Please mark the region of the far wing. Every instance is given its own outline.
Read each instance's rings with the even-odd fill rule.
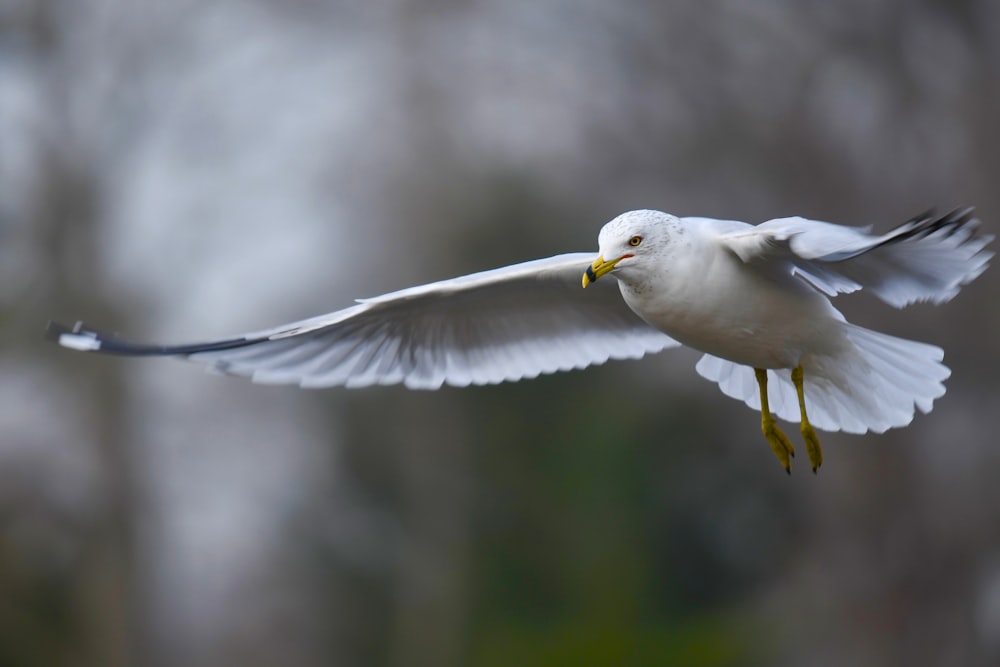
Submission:
[[[409,388],[436,389],[443,385],[493,384],[603,363],[610,359],[638,358],[679,344],[643,321],[626,306],[614,281],[600,281],[584,292],[579,281],[594,257],[589,253],[569,253],[415,287],[360,301],[357,305],[322,316],[227,339],[190,345],[168,346],[134,344],[81,327],[50,326],[50,333],[61,345],[74,349],[129,355],[182,356],[224,373],[251,376],[255,382],[321,387],[403,383]]]
[[[954,297],[962,287],[980,275],[986,269],[993,252],[983,250],[993,237],[976,233],[979,223],[971,208],[953,211],[943,216],[927,214],[915,218],[882,235],[872,235],[869,228],[853,228],[796,217],[772,220],[752,228],[721,234],[718,239],[747,264],[785,259],[793,264],[794,272],[828,295],[865,289],[870,290],[885,302],[899,308],[918,301],[944,302]]]

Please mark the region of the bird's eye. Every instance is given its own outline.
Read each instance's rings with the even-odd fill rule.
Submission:
[[[640,245],[643,239],[640,235],[635,235],[630,238],[628,242],[630,246],[634,247]]]

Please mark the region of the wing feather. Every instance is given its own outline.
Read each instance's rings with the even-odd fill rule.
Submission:
[[[755,227],[720,234],[718,240],[747,264],[769,261],[789,261],[794,273],[828,295],[868,289],[885,302],[898,308],[920,301],[945,302],[956,296],[960,288],[980,275],[986,268],[993,253],[984,248],[994,237],[978,233],[979,221],[970,207],[938,216],[928,213],[915,218],[882,235],[872,235],[869,228],[848,227],[796,217],[771,220]]]
[[[184,357],[222,373],[249,376],[256,382],[275,384],[299,384],[304,387],[359,386],[402,383],[411,388],[435,389],[444,384],[457,386],[491,384],[603,363],[610,359],[635,358],[679,344],[643,321],[626,306],[614,281],[601,281],[584,292],[578,281],[593,258],[590,253],[569,253],[419,286],[363,300],[356,305],[329,314],[218,341],[175,346],[136,344],[78,326],[50,325],[50,335],[65,347],[127,355]]]

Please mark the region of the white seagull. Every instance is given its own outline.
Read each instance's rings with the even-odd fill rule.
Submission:
[[[493,384],[603,363],[610,359],[635,358],[683,344],[704,352],[695,369],[726,394],[761,412],[762,433],[787,472],[795,449],[774,420],[798,421],[814,473],[823,461],[816,430],[879,433],[911,423],[916,409],[926,413],[945,392],[943,382],[950,374],[939,347],[882,334],[849,323],[829,301],[834,295],[867,289],[896,309],[919,301],[946,302],[985,270],[993,253],[984,249],[993,236],[979,234],[972,208],[919,216],[884,234],[796,217],[777,219],[754,226],[744,222],[676,216],[648,209],[624,213],[606,224],[599,233],[599,253],[567,253],[392,292],[322,316],[221,340],[185,345],[139,345],[83,327],[49,324],[50,336],[65,348],[125,355],[184,357],[223,373],[248,376],[259,383],[296,384],[309,388],[401,383],[414,389]],[[617,278],[617,291],[609,281],[597,282],[606,274]]]

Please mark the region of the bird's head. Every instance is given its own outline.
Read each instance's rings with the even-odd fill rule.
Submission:
[[[653,267],[656,258],[664,254],[672,233],[680,228],[679,219],[673,215],[653,210],[637,210],[624,213],[607,223],[599,233],[599,256],[583,275],[582,284],[584,288],[607,273],[614,272],[621,278],[628,279],[631,275],[640,276],[643,271]]]

